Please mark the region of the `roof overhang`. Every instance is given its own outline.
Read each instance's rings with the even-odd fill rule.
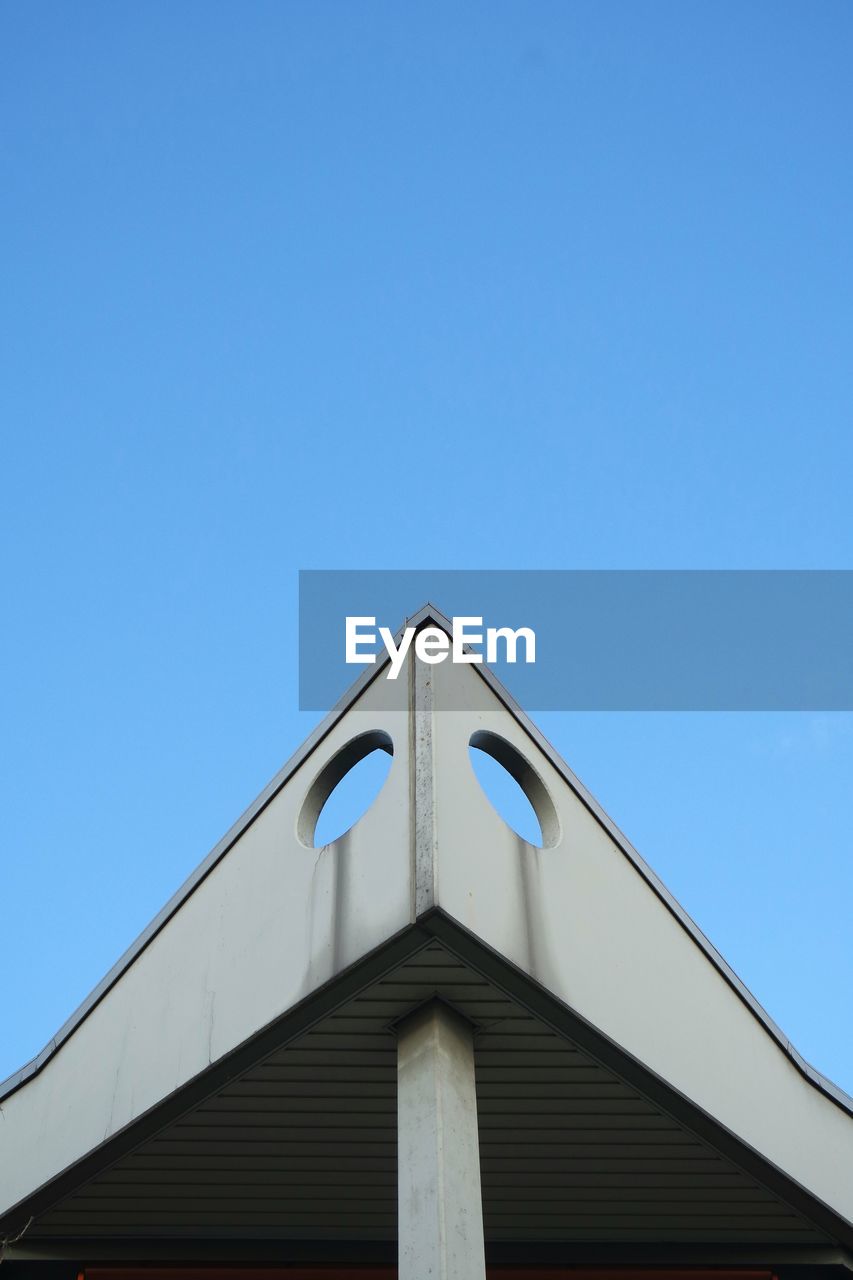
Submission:
[[[613,1256],[613,1247],[649,1262],[685,1260],[772,1265],[846,1261],[853,1233],[841,1217],[574,1011],[439,909],[434,909],[187,1083],[22,1202],[2,1225],[11,1235],[33,1217],[36,1221],[9,1256],[22,1258],[148,1259],[152,1252],[199,1261],[228,1241],[251,1242],[257,1256],[281,1260],[283,1240],[296,1255],[325,1258],[342,1246],[374,1258],[394,1239],[394,1022],[435,995],[448,1001],[475,1024],[485,1212],[491,1256],[511,1262],[513,1253],[559,1260]],[[211,1188],[205,1165],[225,1161],[237,1122],[243,1167],[265,1173],[264,1147],[273,1131],[284,1136],[274,1150],[278,1180],[246,1190],[244,1176],[230,1164],[216,1185],[216,1222],[197,1208]],[[286,1206],[288,1170],[299,1169],[312,1194],[281,1215],[244,1216],[250,1197],[272,1195]],[[342,1128],[329,1130],[328,1097],[342,1112]],[[342,1195],[358,1196],[354,1214],[341,1213]],[[494,1226],[507,1220],[506,1199],[516,1201],[510,1228]],[[538,1188],[519,1210],[516,1198]],[[637,1197],[645,1220],[637,1230]],[[180,1185],[168,1187],[171,1166]]]
[[[478,1062],[491,1031],[453,982],[408,986],[389,1002],[388,987],[432,948],[441,948],[482,986],[544,1030],[534,1033],[589,1061],[590,1081],[566,1075],[578,1084],[606,1085],[594,1112],[610,1132],[628,1132],[635,1117],[633,1147],[652,1146],[662,1132],[710,1153],[734,1192],[721,1216],[741,1223],[715,1232],[702,1213],[667,1243],[664,1219],[652,1244],[641,1222],[620,1229],[617,1195],[610,1224],[601,1219],[598,1239],[548,1223],[550,1211],[528,1215],[509,1235],[491,1230],[491,1249],[539,1248],[548,1253],[571,1239],[575,1261],[604,1244],[661,1262],[667,1250],[743,1262],[843,1261],[853,1244],[853,1119],[850,1100],[806,1065],[644,863],[487,670],[477,667],[422,668],[414,662],[396,683],[378,667],[338,706],[38,1059],[6,1084],[1,1234],[13,1236],[35,1219],[7,1256],[46,1259],[83,1246],[89,1259],[133,1249],[125,1232],[79,1234],[97,1200],[120,1199],[110,1178],[176,1127],[188,1124],[274,1057],[298,1052],[298,1043],[384,983],[381,1032],[393,1050],[390,1024],[430,994],[451,1000],[478,1026]],[[304,816],[355,741],[379,733],[393,743],[394,764],[375,804],[343,838],[320,850],[307,847]],[[551,810],[550,847],[535,850],[508,829],[484,798],[468,761],[468,743],[485,738]],[[588,1116],[570,1088],[551,1094],[556,1146],[577,1147]],[[309,1247],[311,1223],[272,1230],[275,1242],[239,1227],[257,1250]],[[173,1232],[163,1256],[207,1245],[192,1208],[186,1223],[195,1245]],[[507,1095],[507,1114],[528,1115],[536,1073]],[[334,1069],[357,1065],[359,1050],[345,1045]],[[556,1217],[567,1223],[571,1201],[551,1196]],[[70,1244],[62,1243],[63,1216],[77,1214]],[[381,1251],[387,1223],[362,1242]],[[341,1234],[323,1228],[325,1249]],[[161,1247],[149,1232],[145,1256]],[[424,611],[417,623],[441,620]]]

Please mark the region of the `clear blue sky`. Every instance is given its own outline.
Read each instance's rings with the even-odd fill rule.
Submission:
[[[471,3],[6,2],[0,15],[2,564],[2,1075],[36,1053],[312,727],[296,710],[296,572],[301,567],[853,568],[851,392],[853,388],[853,167],[851,159],[853,8],[844,0],[791,4],[779,0]],[[852,1092],[853,716],[835,715],[547,715],[543,728],[807,1058]]]

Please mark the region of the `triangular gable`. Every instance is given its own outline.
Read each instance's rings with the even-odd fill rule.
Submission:
[[[256,1037],[353,971],[394,938],[404,939],[420,920],[448,921],[549,998],[577,1014],[714,1125],[848,1222],[853,1216],[853,1121],[850,1101],[801,1063],[705,940],[489,672],[481,666],[411,666],[393,683],[381,664],[364,676],[234,829],[57,1040],[12,1087],[4,1102],[4,1149],[0,1211],[22,1211],[33,1194],[154,1114]],[[324,850],[305,848],[304,818],[353,742],[378,734],[393,745],[394,763],[381,795],[351,832]],[[543,820],[549,847],[533,850],[503,824],[479,788],[467,756],[472,738],[498,756],[524,783]],[[411,621],[449,626],[429,608]]]

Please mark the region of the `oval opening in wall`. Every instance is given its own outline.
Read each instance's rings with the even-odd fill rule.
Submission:
[[[546,789],[539,776],[519,751],[503,738],[488,731],[479,731],[470,738],[469,755],[474,772],[483,791],[494,809],[507,825],[525,842],[536,847],[552,847],[559,840],[559,826],[555,809]]]
[[[339,839],[354,826],[373,804],[385,783],[392,763],[393,745],[390,736],[382,731],[371,731],[355,738],[343,748],[326,764],[308,793],[298,821],[298,834],[303,844],[312,847],[322,847]]]

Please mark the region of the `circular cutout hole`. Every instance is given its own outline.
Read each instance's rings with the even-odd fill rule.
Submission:
[[[553,847],[559,839],[559,824],[555,808],[539,775],[517,749],[498,735],[486,730],[473,733],[469,743],[469,757],[479,783],[492,806],[507,825],[525,842],[536,847]]]
[[[384,784],[391,766],[393,744],[389,734],[379,730],[367,732],[353,739],[329,760],[312,785],[298,818],[297,829],[301,842],[308,847],[321,847],[337,840],[353,827],[374,802]]]

